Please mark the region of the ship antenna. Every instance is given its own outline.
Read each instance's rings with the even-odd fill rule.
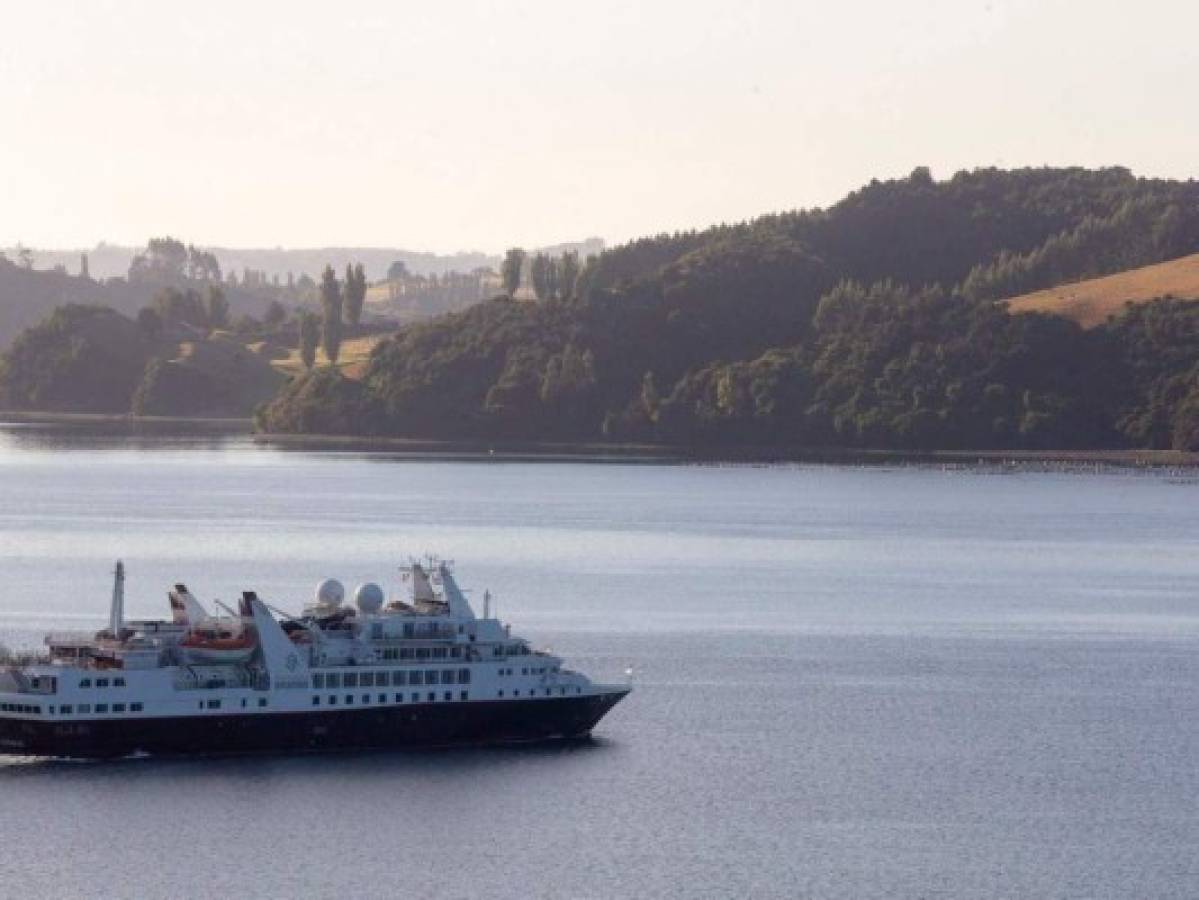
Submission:
[[[489,590],[485,590],[483,599],[484,603],[484,613],[483,617],[485,620],[490,618],[491,595]]]
[[[125,573],[123,562],[118,559],[114,573],[114,581],[110,615],[109,629],[113,638],[119,640],[123,626],[124,583],[125,579]]]

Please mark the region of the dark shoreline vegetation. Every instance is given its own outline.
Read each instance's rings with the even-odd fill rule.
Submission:
[[[870,452],[913,454],[1037,453],[1055,457],[1077,450],[1199,450],[1199,302],[1168,298],[1137,306],[1088,331],[1066,318],[1036,313],[1010,315],[999,301],[1016,294],[1171,259],[1199,251],[1199,183],[1136,178],[1125,169],[1073,169],[965,171],[938,183],[922,168],[905,179],[872,183],[828,209],[765,216],[749,222],[635,241],[585,261],[532,259],[527,266],[538,300],[519,300],[521,255],[512,253],[503,273],[510,293],[459,312],[406,326],[379,344],[352,378],[333,366],[316,366],[271,390],[255,412],[256,428],[265,433],[415,439],[445,446],[656,445],[712,456]],[[100,312],[74,307],[23,335],[0,361],[0,406],[100,411],[192,412],[175,399],[207,395],[181,372],[147,357],[108,353],[112,321],[99,328]],[[334,277],[327,287],[326,320],[341,318]]]

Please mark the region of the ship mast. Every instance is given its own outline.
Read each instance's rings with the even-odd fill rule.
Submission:
[[[123,614],[125,573],[122,561],[118,560],[116,564],[110,615],[109,630],[113,639],[119,640],[123,629]]]

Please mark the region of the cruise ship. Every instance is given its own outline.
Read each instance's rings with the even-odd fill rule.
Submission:
[[[403,567],[404,598],[388,601],[378,584],[361,584],[350,605],[341,582],[326,578],[299,615],[289,615],[247,591],[234,609],[219,602],[210,611],[181,583],[168,593],[171,617],[160,621],[124,619],[125,571],[117,562],[108,627],[97,633],[47,635],[44,655],[0,664],[0,754],[81,758],[444,746],[534,741],[586,737],[609,710],[631,691],[631,684],[599,684],[563,666],[562,658],[532,647],[492,614],[490,594],[485,594],[479,617],[456,582],[450,562],[429,559]]]

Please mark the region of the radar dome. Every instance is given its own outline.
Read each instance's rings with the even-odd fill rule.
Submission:
[[[319,605],[333,608],[340,606],[345,596],[344,586],[338,580],[330,578],[323,581],[318,585],[316,593],[316,601]]]
[[[365,614],[377,613],[382,607],[385,599],[383,590],[379,585],[372,583],[366,583],[359,586],[355,592],[355,602],[359,610]]]

